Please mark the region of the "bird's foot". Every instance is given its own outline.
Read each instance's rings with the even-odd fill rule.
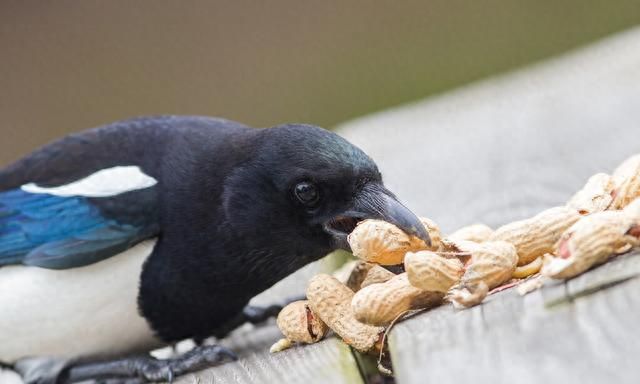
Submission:
[[[16,371],[21,377],[23,382],[27,384],[56,384],[63,371],[68,367],[69,361],[66,359],[51,357],[31,357],[29,358],[24,358],[19,360],[13,365],[12,369]]]
[[[237,359],[236,355],[229,349],[216,345],[202,346],[195,348],[181,355],[171,359],[161,360],[148,356],[140,356],[104,362],[90,363],[83,363],[70,366],[65,372],[61,382],[66,383],[72,383],[87,380],[98,380],[105,383],[122,384],[164,381],[171,382],[178,376],[227,361]]]

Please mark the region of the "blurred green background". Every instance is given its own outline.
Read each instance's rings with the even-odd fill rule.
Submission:
[[[329,127],[344,120],[443,91],[462,84],[546,58],[640,23],[640,1],[581,1],[577,0],[485,1],[268,1],[9,1],[0,1],[0,111],[1,121],[0,166],[63,134],[120,119],[144,114],[197,114],[221,116],[257,126],[268,126],[283,122],[307,122]]]

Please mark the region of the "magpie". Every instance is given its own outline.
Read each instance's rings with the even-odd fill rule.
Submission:
[[[346,237],[359,221],[371,218],[385,220],[429,243],[429,237],[417,217],[385,187],[375,162],[361,150],[334,133],[312,125],[286,124],[258,130],[226,119],[193,116],[154,116],[125,120],[67,136],[37,150],[0,171],[0,362],[18,368],[29,382],[71,382],[93,378],[118,378],[145,381],[165,380],[234,355],[218,345],[202,345],[175,359],[157,360],[142,352],[189,338],[199,342],[211,336],[221,337],[244,322],[263,319],[271,313],[246,306],[250,299],[297,269],[337,249],[349,249]],[[29,363],[47,357],[58,358],[36,369]]]

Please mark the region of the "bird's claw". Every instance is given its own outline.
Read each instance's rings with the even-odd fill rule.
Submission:
[[[227,361],[234,361],[238,359],[237,355],[232,351],[227,348],[217,345],[209,345],[207,346],[200,346],[173,359],[161,360],[150,358],[142,367],[139,373],[146,381],[164,381],[172,383],[175,377],[190,372]]]
[[[74,382],[99,378],[104,378],[101,382],[112,384],[137,384],[145,382],[172,382],[178,376],[227,361],[237,360],[237,355],[227,348],[217,345],[202,345],[174,358],[161,360],[148,356],[142,356],[108,362],[83,364],[69,367],[66,382]]]
[[[219,345],[214,345],[212,346],[208,346],[204,353],[206,356],[206,361],[210,363],[215,363],[225,361],[225,360],[234,361],[238,360],[237,354],[230,349]]]
[[[172,383],[173,379],[173,372],[171,366],[170,361],[166,360],[158,360],[151,358],[146,358],[147,361],[140,365],[137,371],[138,375],[143,378],[147,381],[155,382],[160,381],[164,381]]]

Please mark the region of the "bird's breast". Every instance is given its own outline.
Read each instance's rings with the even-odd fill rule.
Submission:
[[[122,253],[97,263],[83,267],[64,270],[54,270],[22,266],[9,266],[0,268],[0,361],[9,363],[26,356],[54,356],[74,358],[80,356],[113,356],[152,348],[161,345],[145,319],[139,314],[137,300],[142,265],[154,248],[155,240],[148,240]]]

